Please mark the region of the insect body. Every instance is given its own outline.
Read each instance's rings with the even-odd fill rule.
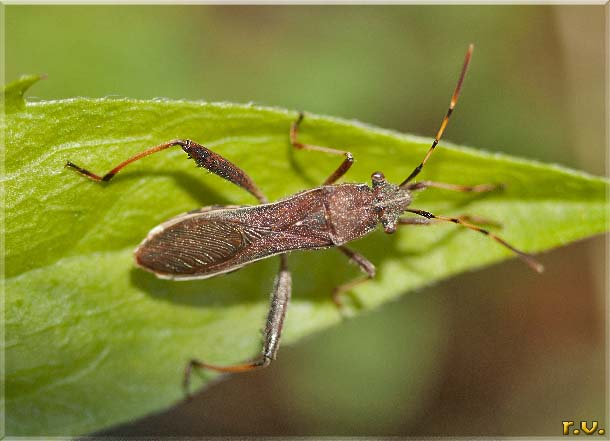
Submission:
[[[326,147],[303,144],[298,141],[298,130],[303,114],[292,124],[289,134],[291,144],[298,149],[320,151],[344,156],[343,161],[321,186],[301,192],[271,204],[248,175],[238,167],[216,153],[190,140],[174,140],[146,150],[125,161],[103,176],[99,176],[68,161],[67,166],[95,181],[108,181],[127,165],[146,156],[174,146],[179,146],[200,166],[241,187],[253,195],[261,204],[253,206],[222,206],[208,207],[178,216],[153,229],[134,252],[137,265],[161,278],[179,280],[204,279],[238,269],[255,261],[276,255],[280,256],[280,268],[273,287],[269,312],[265,328],[262,355],[254,361],[230,366],[216,366],[195,359],[190,361],[185,369],[184,386],[187,392],[192,368],[205,368],[223,372],[239,372],[267,366],[276,356],[286,310],[291,294],[291,278],[287,262],[287,252],[335,247],[359,266],[365,276],[339,286],[333,292],[333,300],[340,307],[342,293],[375,276],[375,266],[363,256],[344,245],[368,234],[381,225],[386,233],[393,233],[399,225],[427,225],[441,221],[452,222],[486,235],[514,252],[535,270],[542,271],[542,266],[529,255],[515,248],[496,235],[472,223],[486,223],[482,220],[468,216],[446,217],[410,207],[413,193],[430,187],[463,192],[487,192],[499,188],[494,184],[468,186],[426,181],[412,182],[422,169],[440,140],[457,101],[473,49],[470,45],[449,108],[432,145],[423,160],[400,185],[387,182],[381,172],[372,173],[372,184],[335,184],[349,169],[354,161],[351,153]],[[405,213],[411,213],[420,217],[400,217]]]
[[[380,210],[375,207],[375,191],[364,184],[343,184],[332,186],[325,186],[305,191],[278,202],[254,206],[207,209],[182,215],[154,229],[135,252],[136,261],[138,265],[160,277],[178,280],[205,278],[237,269],[256,260],[300,249],[318,249],[341,245],[365,235],[377,227]]]

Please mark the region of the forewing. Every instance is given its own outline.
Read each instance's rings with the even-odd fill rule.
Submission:
[[[185,216],[183,219],[163,225],[152,231],[147,238],[138,248],[135,253],[136,260],[139,266],[162,277],[179,278],[202,277],[228,271],[234,268],[223,268],[223,264],[232,260],[252,243],[261,234],[253,234],[245,229],[241,224],[217,218],[211,218],[204,216]]]

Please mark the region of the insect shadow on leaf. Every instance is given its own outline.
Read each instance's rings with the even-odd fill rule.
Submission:
[[[228,273],[265,258],[279,255],[280,265],[273,284],[269,310],[263,334],[263,348],[260,356],[252,361],[223,366],[192,359],[185,366],[183,381],[184,393],[189,394],[191,373],[195,369],[207,369],[220,372],[244,372],[268,366],[276,357],[292,287],[292,278],[286,254],[292,251],[335,248],[361,269],[363,276],[337,286],[332,292],[332,300],[341,310],[343,294],[376,276],[376,267],[364,255],[344,245],[367,235],[381,225],[387,234],[394,233],[401,225],[426,226],[438,223],[453,223],[488,237],[514,253],[533,269],[540,272],[544,268],[532,256],[516,248],[494,233],[480,225],[491,221],[467,215],[449,217],[410,207],[415,193],[429,188],[466,193],[487,193],[499,189],[503,184],[493,183],[474,185],[451,184],[426,180],[414,182],[438,145],[458,100],[473,50],[470,44],[446,114],[432,144],[420,164],[398,185],[388,182],[382,172],[372,172],[370,186],[364,183],[336,184],[353,165],[354,158],[351,152],[328,147],[301,143],[297,134],[305,115],[301,112],[289,129],[289,139],[293,149],[315,151],[343,157],[339,165],[320,186],[296,194],[271,204],[246,172],[222,156],[191,140],[176,139],[150,148],[124,161],[102,176],[69,162],[65,165],[95,182],[108,182],[126,166],[142,158],[175,146],[181,147],[196,164],[245,190],[258,200],[259,206],[211,206],[180,215],[154,228],[134,252],[137,266],[163,279],[176,280],[200,280]],[[406,212],[416,217],[403,217]]]

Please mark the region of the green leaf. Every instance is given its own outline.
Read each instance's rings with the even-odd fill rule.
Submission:
[[[260,333],[266,314],[268,298],[278,263],[276,258],[259,262],[232,274],[201,281],[177,282],[161,280],[134,267],[131,252],[152,227],[182,212],[210,204],[255,204],[255,200],[247,193],[195,166],[180,149],[168,150],[131,165],[109,184],[97,184],[63,167],[67,159],[101,174],[136,152],[174,138],[190,138],[205,144],[245,169],[272,201],[321,183],[340,163],[341,157],[291,149],[287,132],[297,112],[258,106],[180,101],[81,98],[24,104],[21,97],[31,79],[23,80],[7,90],[11,110],[3,121],[7,144],[4,182],[6,198],[6,430],[11,435],[59,435],[87,433],[161,409],[182,398],[180,383],[185,362],[193,357],[220,364],[239,362],[256,355],[260,349]],[[412,206],[445,215],[469,213],[501,221],[501,237],[527,252],[541,252],[606,230],[608,222],[607,181],[567,169],[442,143],[420,176],[425,179],[462,184],[505,183],[506,190],[476,195],[430,189],[418,195]],[[369,310],[402,294],[452,275],[513,257],[509,251],[483,236],[453,225],[403,228],[391,236],[378,231],[352,245],[378,266],[377,278],[356,288],[348,300],[354,312]],[[401,182],[422,159],[431,141],[334,118],[307,115],[301,131],[301,141],[351,150],[357,161],[343,181],[370,182],[371,171],[382,170],[391,182]],[[283,343],[289,342],[342,321],[330,298],[332,288],[360,274],[335,250],[291,253],[289,261],[294,276],[293,299],[286,322]],[[197,387],[214,377],[208,373],[195,379]]]
[[[2,104],[6,113],[11,113],[25,109],[26,104],[24,100],[24,94],[31,86],[42,79],[46,78],[46,75],[26,75],[21,77],[17,80],[8,84],[3,87],[3,91],[1,95],[2,100]]]

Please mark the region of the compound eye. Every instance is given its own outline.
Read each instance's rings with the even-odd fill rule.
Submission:
[[[385,214],[387,213],[382,212],[381,217],[381,223],[383,227],[385,233],[390,234],[394,233],[397,229],[396,222],[394,221]]]
[[[385,233],[390,234],[391,234],[395,233],[396,229],[396,224],[389,224],[385,226],[384,225],[384,229]]]
[[[385,177],[383,173],[381,172],[375,172],[371,175],[371,179],[374,184],[379,184],[384,182],[385,181]]]

